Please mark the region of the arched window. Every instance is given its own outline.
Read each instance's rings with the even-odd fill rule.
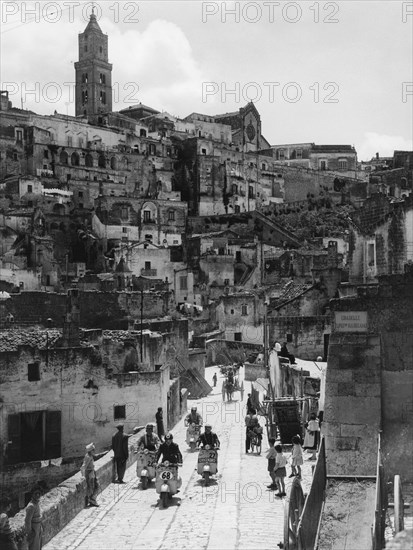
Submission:
[[[116,157],[111,157],[110,161],[110,165],[111,169],[116,170],[117,168],[117,161]]]
[[[104,168],[106,167],[106,159],[104,155],[102,153],[100,156],[99,154],[98,165],[99,167]]]
[[[68,165],[68,155],[66,151],[62,151],[60,154],[60,163]]]
[[[93,167],[93,157],[89,152],[85,157],[85,166],[88,167]]]
[[[71,164],[74,166],[79,166],[80,162],[80,159],[78,153],[74,152],[73,152],[71,156]]]

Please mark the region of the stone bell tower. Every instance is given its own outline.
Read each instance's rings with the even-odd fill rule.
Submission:
[[[98,23],[93,8],[89,22],[84,32],[80,34],[78,38],[79,48],[79,60],[75,64],[76,77],[75,96],[75,112],[76,116],[93,117],[100,114],[112,111],[112,65],[108,61],[108,36],[103,33]]]

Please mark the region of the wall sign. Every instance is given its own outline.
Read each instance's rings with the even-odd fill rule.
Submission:
[[[359,311],[335,311],[335,332],[368,332],[367,316],[367,312]]]

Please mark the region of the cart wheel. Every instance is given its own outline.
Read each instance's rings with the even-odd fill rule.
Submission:
[[[244,384],[242,381],[240,390],[241,394],[241,399],[243,402],[244,396]]]
[[[205,486],[208,486],[210,482],[210,472],[204,472],[204,474],[203,474]]]
[[[147,476],[143,476],[142,478],[141,476],[141,481],[143,491],[144,490],[146,490],[148,486],[148,478]]]
[[[287,493],[286,505],[284,509],[284,550],[298,550],[299,547],[297,535],[298,524],[304,505],[304,496],[300,481],[296,478],[295,478]]]

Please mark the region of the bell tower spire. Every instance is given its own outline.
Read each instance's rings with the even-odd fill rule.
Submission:
[[[108,61],[108,36],[103,33],[100,27],[95,14],[95,7],[93,3],[90,19],[83,33],[79,34],[78,40],[79,48],[79,60],[75,64],[76,79],[75,110],[76,116],[84,116],[89,118],[93,118],[100,114],[106,113],[112,111],[112,65]]]

